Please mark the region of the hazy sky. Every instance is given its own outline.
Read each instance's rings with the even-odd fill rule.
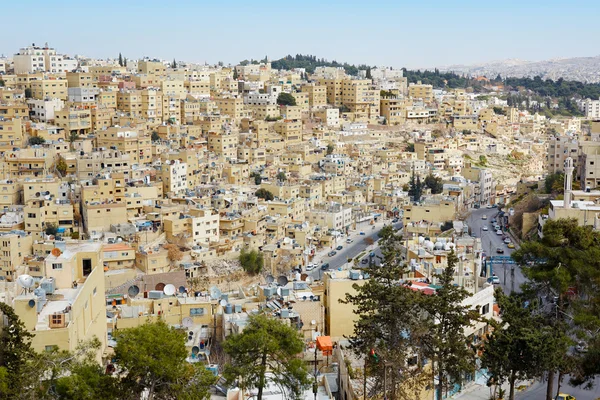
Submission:
[[[274,60],[290,53],[311,54],[331,60],[400,67],[421,67],[474,63],[510,58],[537,60],[559,57],[590,56],[600,55],[600,23],[600,0],[505,0],[501,1],[443,0],[386,1],[376,0],[319,1],[315,0],[278,1],[270,0],[160,0],[78,0],[17,0],[2,2],[0,53],[11,56],[21,47],[34,43],[41,45],[47,42],[61,53],[86,55],[99,58],[116,57],[120,51],[130,59],[146,56],[161,58],[214,63],[221,61],[235,63],[244,59],[269,57]]]

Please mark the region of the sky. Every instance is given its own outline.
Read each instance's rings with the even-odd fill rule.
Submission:
[[[600,0],[505,0],[501,1],[445,0],[384,1],[380,0],[304,0],[300,1],[266,0],[145,0],[79,0],[25,0],[7,1],[2,6],[0,54],[13,55],[20,48],[31,44],[42,45],[47,42],[60,53],[70,55],[79,54],[98,58],[117,57],[120,52],[129,59],[145,57],[214,63],[221,61],[234,64],[245,59],[280,58],[288,54],[309,54],[335,61],[372,65],[417,68],[486,62],[512,58],[535,61],[559,57],[600,56],[600,25],[597,20],[600,15]]]

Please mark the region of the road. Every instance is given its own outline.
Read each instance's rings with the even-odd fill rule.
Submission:
[[[495,218],[498,213],[498,209],[494,208],[491,209],[481,208],[472,211],[466,221],[471,230],[471,234],[481,238],[483,248],[487,257],[498,255],[510,256],[515,249],[509,249],[506,244],[502,241],[502,236],[496,234],[490,221]],[[520,287],[526,280],[519,266],[518,265],[493,265],[493,271],[500,279],[500,283],[506,293],[510,293],[511,290],[520,291]],[[497,254],[497,247],[504,250],[504,254]],[[486,231],[482,230],[485,225],[489,229]],[[487,216],[487,220],[482,219],[485,214]],[[514,272],[514,279],[511,276],[511,272]]]
[[[379,231],[384,225],[392,223],[389,218],[384,221],[380,221],[374,225],[370,225],[366,222],[358,225],[356,230],[351,231],[349,237],[354,241],[349,244],[345,243],[348,236],[342,236],[338,241],[334,248],[338,245],[344,246],[342,250],[336,250],[337,254],[331,258],[326,254],[332,249],[321,249],[312,262],[318,266],[313,270],[306,273],[315,279],[320,279],[322,272],[320,268],[322,264],[329,263],[329,270],[335,270],[347,263],[349,258],[353,259],[362,252],[369,248],[369,252],[376,247],[376,243],[379,239],[378,234]],[[393,225],[396,230],[402,228],[402,223],[401,221]],[[367,244],[372,240],[374,245]],[[366,235],[360,235],[360,232],[364,232]]]
[[[595,379],[593,388],[589,391],[579,387],[575,388],[568,384],[568,377],[565,377],[562,382],[560,392],[574,396],[578,400],[594,400],[600,398],[600,378]],[[515,398],[519,400],[534,400],[545,399],[547,383],[545,382],[537,382],[525,391],[517,394]],[[555,379],[553,390],[553,394],[556,395],[557,385],[557,378]]]

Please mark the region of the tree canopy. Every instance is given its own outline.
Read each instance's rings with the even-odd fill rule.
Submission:
[[[223,348],[231,359],[231,363],[226,365],[224,375],[230,383],[237,381],[239,386],[244,389],[258,389],[257,399],[262,399],[264,389],[270,381],[287,390],[291,398],[297,398],[309,383],[309,375],[303,360],[297,356],[304,350],[304,344],[298,331],[276,319],[267,316],[263,314],[257,314],[250,317],[249,322],[240,334],[229,336],[223,344]]]
[[[439,194],[443,192],[443,183],[441,178],[440,177],[436,177],[431,174],[430,174],[425,178],[424,185],[424,186],[429,188],[430,189],[432,194]]]
[[[296,101],[295,97],[288,93],[283,92],[278,95],[277,99],[277,103],[278,105],[289,106],[296,106]]]
[[[264,188],[259,188],[255,193],[255,195],[259,198],[269,201],[274,199],[274,195],[268,190]]]
[[[254,249],[248,251],[247,247],[243,247],[240,253],[239,258],[240,263],[243,269],[247,272],[251,274],[257,274],[261,272],[264,266],[264,258],[263,253]]]

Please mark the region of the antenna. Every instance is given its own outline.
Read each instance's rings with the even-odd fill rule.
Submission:
[[[138,286],[134,285],[133,285],[129,287],[128,292],[129,297],[132,298],[136,297],[139,294],[140,290]]]
[[[224,307],[228,304],[228,301],[226,299],[222,299],[221,301],[220,299],[220,305]]]
[[[168,284],[164,287],[163,292],[166,296],[173,296],[176,292],[176,288],[175,286],[171,284]]]
[[[282,275],[277,278],[277,284],[281,286],[283,286],[287,285],[288,281],[287,277],[283,275]]]
[[[193,322],[192,318],[188,317],[184,317],[182,321],[182,325],[186,328],[189,328],[193,326]]]
[[[272,275],[268,275],[266,278],[267,285],[268,284],[274,283],[275,279]]]
[[[214,286],[209,289],[210,296],[212,300],[217,300],[221,298],[221,291],[215,286]]]

